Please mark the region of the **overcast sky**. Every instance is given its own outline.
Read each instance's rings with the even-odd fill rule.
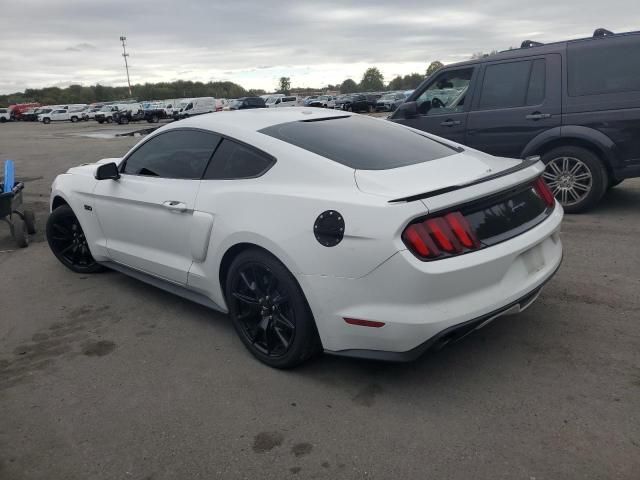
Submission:
[[[424,71],[429,62],[437,59],[449,63],[467,59],[473,52],[505,49],[529,38],[543,42],[590,35],[597,26],[619,31],[640,30],[640,5],[637,0],[538,0],[534,1],[498,0],[469,1],[389,0],[297,1],[255,0],[0,0],[0,94],[53,85],[85,84],[127,85],[119,36],[127,35],[132,83],[183,80],[215,81],[230,80],[249,88],[275,89],[279,76],[290,76],[292,87],[333,85],[351,77],[358,82],[367,66],[379,66],[387,82],[396,75]]]

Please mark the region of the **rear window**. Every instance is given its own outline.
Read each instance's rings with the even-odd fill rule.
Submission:
[[[275,125],[259,131],[262,133],[322,156],[351,168],[365,170],[383,170],[407,166],[433,160],[455,154],[457,150],[404,127],[383,121],[361,116],[346,116],[293,122]]]
[[[602,94],[631,91],[640,91],[640,63],[638,59],[640,55],[640,35],[629,38],[606,38],[584,42],[569,44],[567,53],[568,63],[568,85],[569,95],[576,96]]]

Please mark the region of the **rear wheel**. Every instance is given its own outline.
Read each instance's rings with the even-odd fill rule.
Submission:
[[[18,247],[23,248],[27,247],[29,242],[27,225],[23,218],[18,214],[16,213],[11,225],[11,232]]]
[[[557,199],[568,213],[581,213],[593,208],[600,200],[605,192],[609,181],[607,171],[598,157],[590,151],[580,147],[567,146],[554,148],[542,157],[546,167],[543,177]]]
[[[113,118],[111,117],[107,117],[105,121],[110,124],[111,123],[113,122]]]
[[[77,122],[78,120],[78,118],[74,116],[75,117],[71,117],[70,121],[73,123]]]
[[[46,237],[51,250],[61,263],[71,270],[78,273],[94,273],[104,270],[104,267],[96,262],[90,252],[86,238],[78,220],[73,211],[69,205],[62,205],[54,210],[49,216],[46,227]]]
[[[247,349],[259,360],[273,368],[290,368],[298,365],[311,357],[320,350],[320,344],[314,320],[303,293],[296,280],[283,264],[266,252],[252,248],[241,253],[235,258],[230,266],[225,286],[225,291],[230,314],[237,332]]]
[[[23,217],[27,230],[28,234],[35,234],[36,232],[35,219],[35,215],[33,211],[31,210],[24,210]]]

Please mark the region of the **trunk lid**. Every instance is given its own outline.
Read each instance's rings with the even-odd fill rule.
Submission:
[[[390,201],[400,199],[453,189],[497,176],[502,172],[516,168],[524,163],[520,160],[496,157],[476,151],[471,152],[465,151],[454,155],[408,166],[384,170],[355,170],[355,179],[358,189],[366,193],[388,197]]]

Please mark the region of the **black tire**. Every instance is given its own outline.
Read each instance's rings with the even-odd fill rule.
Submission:
[[[309,359],[321,350],[321,345],[313,317],[303,293],[296,279],[281,262],[267,252],[257,249],[242,251],[231,263],[225,283],[225,293],[234,327],[245,346],[258,360],[274,368],[292,368]]]
[[[49,124],[51,122],[50,118],[44,118],[43,120],[43,124]]]
[[[0,117],[0,123],[5,123],[7,121],[5,117]]]
[[[103,124],[104,122],[104,120],[98,120],[96,121],[100,124]]]
[[[15,214],[13,217],[12,222],[11,232],[16,243],[19,248],[26,248],[29,242],[27,226],[25,221],[19,215]]]
[[[49,216],[46,226],[46,233],[47,241],[53,253],[64,266],[77,273],[96,273],[104,270],[103,266],[95,262],[92,256],[80,225],[77,218],[69,205],[62,205],[54,210]]]
[[[619,180],[611,178],[608,185],[608,189],[611,189],[622,183],[624,180],[625,179],[621,179]]]
[[[153,115],[151,118],[152,123],[158,123],[159,121],[159,117],[157,115]]]
[[[127,116],[119,118],[118,123],[122,125],[125,125],[129,123],[129,120]]]
[[[111,117],[107,117],[105,121],[110,124],[113,122],[113,118]]]
[[[570,213],[583,213],[593,208],[599,202],[606,191],[609,181],[609,177],[604,165],[598,156],[591,151],[581,147],[573,146],[559,146],[542,155],[542,160],[547,166],[543,176],[559,202],[563,205],[565,212]],[[574,189],[562,188],[560,184],[561,172],[553,168],[565,158],[569,159],[569,165],[582,164],[580,172],[588,173],[590,177],[588,185],[582,185],[578,198],[571,197],[569,191]],[[575,181],[569,184],[575,185]],[[566,171],[570,171],[568,166]]]
[[[78,118],[74,116],[75,117],[71,117],[70,121],[73,123],[76,123],[78,120]]]
[[[32,235],[36,233],[35,219],[35,215],[33,211],[31,210],[24,210],[23,214],[23,218],[26,225],[27,231],[28,233]]]

